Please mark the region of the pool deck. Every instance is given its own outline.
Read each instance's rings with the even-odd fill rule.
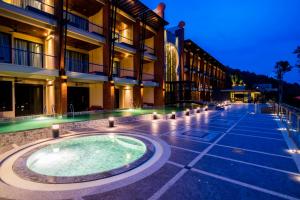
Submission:
[[[171,120],[160,119],[153,121],[143,121],[118,125],[111,129],[103,127],[92,127],[88,129],[74,129],[76,133],[94,131],[134,132],[150,134],[163,140],[171,146],[171,155],[167,163],[153,174],[137,182],[109,192],[90,195],[76,196],[75,200],[130,199],[173,199],[207,199],[211,200],[220,199],[224,200],[245,199],[300,199],[300,183],[299,164],[296,155],[291,155],[288,151],[288,144],[291,145],[287,139],[286,131],[280,129],[280,124],[273,115],[255,113],[254,105],[232,105],[229,109],[222,111],[211,111]]]

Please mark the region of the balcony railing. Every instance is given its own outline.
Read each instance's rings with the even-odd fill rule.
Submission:
[[[113,76],[123,78],[127,78],[132,79],[136,78],[134,76],[135,73],[133,72],[136,72],[132,69],[118,67],[114,67],[113,70]]]
[[[42,53],[38,53],[36,52],[13,48],[4,46],[0,46],[0,63],[7,63],[25,66],[29,66],[39,68],[54,68],[55,66],[55,56]]]
[[[67,17],[68,21],[68,25],[70,25],[82,30],[99,35],[103,35],[103,27],[94,23],[90,22],[89,20],[76,15],[69,12]],[[65,13],[66,15],[66,12]]]
[[[146,45],[145,46],[145,50],[147,53],[155,55],[155,52],[154,48],[150,47]]]
[[[154,81],[154,75],[152,74],[147,73],[143,73],[142,77],[143,81]]]
[[[99,75],[104,75],[103,66],[102,64],[97,64],[86,61],[71,59],[66,59],[66,67],[67,71],[82,73],[92,74]]]
[[[124,36],[118,33],[115,33],[115,38],[114,36],[115,42],[120,43],[124,43],[131,46],[133,45],[133,40],[130,38]]]
[[[24,9],[27,10],[35,12],[39,14],[49,16],[54,14],[54,6],[43,2],[44,1],[36,0],[0,0],[1,1]]]

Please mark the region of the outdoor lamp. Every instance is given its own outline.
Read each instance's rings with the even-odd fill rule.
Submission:
[[[200,113],[200,107],[197,107],[197,111],[195,112]]]
[[[110,128],[114,127],[114,118],[113,117],[109,117],[108,119],[109,125]]]
[[[171,115],[171,119],[175,119],[176,117],[176,112],[172,112]]]
[[[53,126],[52,124],[52,137],[54,138],[58,138],[60,133],[60,128],[58,124],[54,124]]]
[[[190,109],[186,109],[186,113],[185,111],[186,116],[189,116],[190,112]]]
[[[158,119],[157,112],[153,112],[153,120],[157,120]]]
[[[208,106],[205,106],[205,111],[208,111]]]

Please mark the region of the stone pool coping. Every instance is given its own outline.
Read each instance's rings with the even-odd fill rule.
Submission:
[[[40,128],[28,130],[14,132],[0,133],[0,155],[1,153],[1,149],[14,144],[22,145],[30,142],[42,139],[50,138],[52,137],[51,128],[49,127],[47,128]],[[73,129],[88,128],[100,125],[104,127],[108,127],[108,119],[96,119],[94,120],[83,121],[75,122],[69,122],[60,124],[60,131],[61,135],[69,134],[67,133]],[[129,122],[139,121],[146,120],[152,120],[153,118],[152,114],[147,114],[143,115],[136,116],[120,117],[115,117],[115,124],[123,124]],[[165,119],[169,118],[171,114],[158,114],[158,119]],[[176,112],[176,117],[182,117],[185,115],[185,111]],[[194,108],[193,110],[190,110],[190,114],[194,114],[196,112]],[[201,112],[203,112],[205,108],[200,108]],[[12,147],[9,147],[8,150],[12,149]],[[3,153],[7,151],[6,149]]]
[[[45,144],[37,147],[27,152],[18,158],[13,165],[13,171],[19,176],[23,179],[31,181],[40,183],[55,184],[61,184],[76,183],[87,182],[106,178],[120,174],[128,171],[140,166],[148,160],[153,156],[155,152],[155,148],[153,144],[148,140],[138,136],[139,135],[133,136],[129,136],[122,133],[117,135],[122,136],[131,137],[141,141],[146,145],[146,151],[144,155],[140,158],[124,166],[118,168],[103,172],[85,175],[79,176],[64,177],[56,176],[50,176],[37,173],[31,170],[27,167],[26,163],[29,157],[35,152],[39,150],[52,144],[55,144],[63,141],[69,138],[58,139],[57,142],[49,144]],[[90,137],[92,136],[80,135],[71,138]],[[95,134],[94,136],[98,135],[99,136],[103,136],[108,134]]]

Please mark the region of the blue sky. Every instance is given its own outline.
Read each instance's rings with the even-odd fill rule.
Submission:
[[[273,76],[273,68],[276,62],[280,60],[288,60],[293,66],[296,62],[296,57],[293,53],[298,44],[300,47],[300,0],[184,0],[141,0],[153,10],[161,2],[166,3],[166,20],[170,23],[169,27],[176,26],[180,20],[186,21],[186,38],[193,40],[210,53],[225,65],[232,67],[267,75]],[[285,79],[290,82],[295,82],[300,83],[300,71],[296,69],[286,75]]]

